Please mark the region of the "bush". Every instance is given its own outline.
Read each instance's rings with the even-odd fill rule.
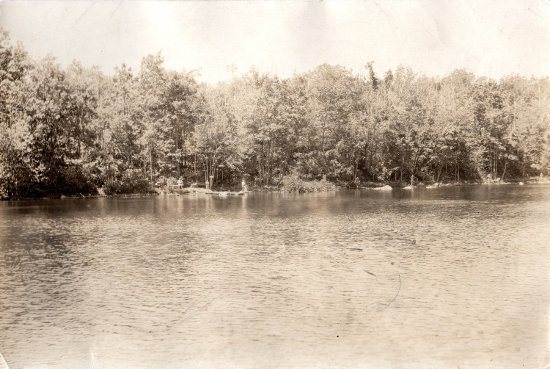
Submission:
[[[79,166],[68,166],[59,169],[58,176],[56,179],[56,187],[53,192],[53,193],[61,195],[93,195],[97,194],[97,188],[87,176],[83,172]]]
[[[44,172],[39,176],[33,176],[33,174],[27,167],[21,166],[16,167],[14,171],[16,175],[8,176],[3,176],[0,180],[0,196],[4,198],[16,199],[19,198],[39,198],[47,196],[56,198],[62,195],[70,196],[77,195],[93,195],[97,194],[97,187],[84,172],[80,166],[76,165],[60,165],[55,166]]]
[[[135,171],[126,171],[121,179],[108,180],[103,188],[105,195],[128,194],[138,194],[150,193],[154,192],[149,181],[145,178],[139,173]]]
[[[14,199],[30,197],[40,197],[42,194],[39,184],[33,179],[32,173],[28,167],[19,163],[17,163],[11,166],[9,171],[7,170],[0,172],[0,197],[10,199]]]
[[[325,179],[321,180],[316,180],[310,181],[302,180],[297,174],[293,174],[288,176],[283,177],[282,183],[283,185],[283,191],[288,192],[293,192],[302,193],[311,192],[332,191],[336,189],[336,186],[331,182],[326,181]]]

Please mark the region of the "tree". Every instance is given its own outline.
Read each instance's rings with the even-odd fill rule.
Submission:
[[[30,136],[26,122],[23,107],[25,103],[23,92],[24,78],[32,67],[26,53],[20,44],[13,46],[7,33],[0,29],[0,129],[3,133],[0,137],[0,195],[15,198],[27,195],[32,192],[33,176],[30,166],[27,147]]]

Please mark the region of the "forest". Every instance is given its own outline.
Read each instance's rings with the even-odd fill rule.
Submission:
[[[175,183],[180,177],[186,184],[203,183],[212,176],[215,187],[237,185],[244,178],[252,187],[280,186],[286,178],[298,178],[305,181],[324,179],[338,185],[357,186],[367,183],[386,183],[403,186],[412,182],[472,182],[509,181],[550,174],[550,83],[548,79],[510,75],[497,81],[458,69],[443,77],[427,77],[404,67],[389,70],[382,76],[376,74],[365,50],[365,69],[358,74],[342,66],[323,64],[308,72],[282,78],[252,69],[213,86],[197,82],[197,72],[166,70],[161,53],[144,57],[139,70],[135,71],[123,64],[107,76],[98,67],[86,68],[76,61],[64,68],[51,56],[38,60],[31,59],[22,45],[12,41],[7,33],[2,31],[0,41],[0,193],[3,198],[14,198],[96,194],[99,187],[107,194],[146,192],[155,184]]]

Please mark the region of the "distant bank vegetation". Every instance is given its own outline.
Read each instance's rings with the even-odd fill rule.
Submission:
[[[282,187],[283,191],[300,193],[332,191],[336,190],[336,185],[333,183],[328,181],[324,178],[320,180],[303,180],[299,174],[291,174],[283,177],[282,182]]]
[[[180,178],[185,182],[203,183],[211,178],[215,187],[240,183],[244,177],[250,186],[283,185],[307,191],[312,186],[326,186],[322,178],[335,183],[394,182],[406,184],[413,178],[424,182],[485,181],[514,179],[550,174],[550,80],[512,76],[496,81],[459,70],[441,78],[425,77],[403,67],[377,77],[370,63],[366,64],[364,74],[355,74],[342,66],[322,65],[311,71],[284,79],[254,70],[213,86],[198,83],[193,73],[165,70],[161,55],[147,55],[136,72],[122,64],[110,77],[96,68],[85,68],[76,61],[63,70],[52,57],[32,61],[21,46],[13,44],[6,33],[1,33],[0,45],[0,196],[12,198],[95,193],[98,187],[112,193],[148,191],[152,183],[173,183]]]

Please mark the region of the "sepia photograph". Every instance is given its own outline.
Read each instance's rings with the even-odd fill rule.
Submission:
[[[0,1],[0,369],[550,369],[550,0],[362,0]]]

